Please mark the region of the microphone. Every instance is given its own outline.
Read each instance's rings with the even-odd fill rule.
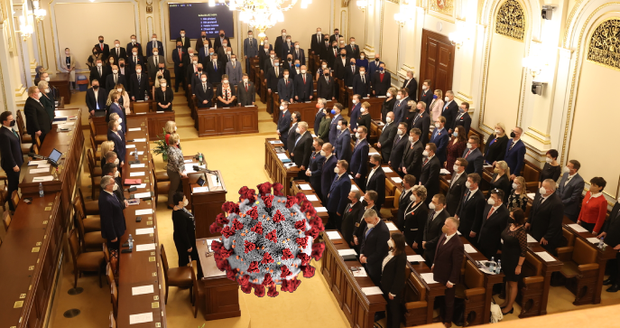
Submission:
[[[36,154],[32,152],[28,153],[28,156],[33,158],[45,160],[48,160],[48,158],[44,156]]]

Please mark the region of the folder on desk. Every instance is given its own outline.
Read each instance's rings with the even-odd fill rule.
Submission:
[[[137,128],[129,128],[128,131],[129,132],[141,131],[141,128],[139,127]]]
[[[357,253],[356,252],[354,249],[339,249],[338,252],[341,257],[346,261],[351,260],[356,260]]]
[[[137,185],[142,184],[142,180],[140,179],[125,179],[124,184],[127,185]]]

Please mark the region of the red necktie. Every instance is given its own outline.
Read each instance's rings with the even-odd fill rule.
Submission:
[[[245,85],[245,91],[247,92],[248,91],[247,82]]]
[[[471,150],[469,150],[465,156],[464,158],[466,159],[471,152]]]
[[[428,159],[427,157],[424,161],[423,166],[424,166],[428,163]]]
[[[489,217],[493,214],[494,210],[494,206],[493,208],[492,206],[487,216],[487,219],[489,219]]]
[[[304,84],[306,84],[306,78],[304,73],[303,78]]]
[[[381,73],[380,76],[380,81],[382,82],[384,77],[384,73]]]
[[[182,62],[182,51],[179,51],[179,58]]]

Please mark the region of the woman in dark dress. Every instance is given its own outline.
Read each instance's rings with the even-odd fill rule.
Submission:
[[[410,198],[411,201],[405,211],[404,233],[407,244],[418,254],[422,255],[423,253],[422,243],[423,235],[428,215],[428,208],[424,203],[427,196],[427,189],[422,185],[417,185],[413,187],[413,192]]]
[[[198,260],[198,257],[196,248],[195,225],[194,216],[185,208],[189,202],[182,192],[174,192],[172,203],[174,204],[172,216],[173,224],[173,238],[178,254],[178,267],[185,267],[192,260]]]
[[[503,123],[498,123],[495,127],[494,134],[490,135],[486,143],[484,156],[486,163],[493,164],[498,161],[503,160],[505,155],[506,149],[508,142],[508,138],[505,133],[505,129]]]
[[[550,149],[546,154],[546,162],[540,174],[539,183],[538,185],[539,189],[542,185],[542,182],[546,179],[551,179],[557,181],[561,174],[561,167],[557,161],[558,151],[554,149]]]
[[[387,92],[386,94],[386,98],[383,104],[382,105],[382,117],[381,119],[383,123],[386,123],[386,119],[387,115],[388,112],[393,111],[393,108],[396,101],[395,96],[396,98],[397,89],[394,87],[390,87]]]
[[[501,306],[503,314],[508,314],[513,312],[513,307],[518,291],[518,281],[520,280],[522,267],[527,251],[527,235],[524,228],[525,218],[524,212],[519,208],[509,213],[512,223],[508,225],[501,235],[503,241],[502,252],[502,270],[505,274],[506,286],[506,300]]]
[[[513,180],[512,187],[512,191],[508,199],[507,207],[509,211],[513,211],[520,208],[521,210],[525,212],[527,205],[528,200],[525,180],[522,176],[518,176]]]
[[[511,183],[509,179],[510,174],[510,170],[506,162],[504,160],[496,162],[494,173],[490,182],[490,190],[497,189],[504,191],[504,197],[503,202],[506,203],[510,194],[512,187]]]
[[[445,164],[445,168],[452,174],[454,170],[453,167],[455,162],[457,158],[462,157],[467,145],[467,138],[464,127],[459,125],[455,129],[446,149],[447,159]]]
[[[387,303],[386,307],[387,327],[392,328],[399,328],[403,313],[402,306],[405,282],[405,270],[407,262],[407,257],[405,251],[405,239],[402,233],[398,232],[392,234],[388,242],[390,249],[389,254],[383,259],[382,267],[381,288]]]
[[[406,134],[408,135],[410,131],[413,127],[413,123],[416,116],[418,116],[418,111],[416,106],[416,102],[412,100],[407,101],[407,106],[403,121],[403,122],[407,123],[407,130]]]
[[[155,100],[157,104],[157,111],[172,111],[172,103],[174,96],[172,89],[168,87],[165,78],[160,81],[160,88],[155,89]]]
[[[370,108],[370,103],[366,102],[363,102],[360,109],[360,118],[359,116],[357,123],[359,129],[360,126],[364,126],[366,127],[368,132],[372,131],[371,130],[371,117],[369,112]]]

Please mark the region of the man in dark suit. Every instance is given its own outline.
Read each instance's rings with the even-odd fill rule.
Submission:
[[[467,148],[464,152],[462,157],[468,161],[468,165],[466,169],[466,173],[477,173],[478,175],[482,175],[483,167],[483,162],[484,158],[483,155],[479,149],[480,141],[479,136],[475,135],[470,136],[468,141]]]
[[[91,81],[92,87],[87,90],[87,93],[85,98],[86,104],[91,115],[95,115],[95,111],[106,111],[106,103],[108,94],[106,90],[98,85],[101,83],[96,79]]]
[[[429,205],[429,215],[424,230],[422,246],[424,250],[424,257],[427,265],[432,266],[435,258],[435,253],[445,220],[450,216],[445,210],[445,196],[442,194],[437,194],[433,196],[428,196],[432,199]]]
[[[111,74],[107,76],[107,80],[105,82],[105,90],[109,90],[111,91],[116,89],[116,85],[118,84],[127,85],[127,83],[125,77],[119,73],[117,65],[113,65],[112,68],[112,74]],[[105,101],[104,99],[104,103],[105,105]]]
[[[144,57],[142,47],[142,45],[138,42],[135,34],[134,34],[130,36],[130,40],[132,40],[127,44],[126,49],[130,50],[131,49],[137,48],[138,54],[138,56],[143,57]]]
[[[133,74],[136,70],[138,65],[143,66],[146,70],[147,66],[143,64],[143,57],[139,55],[138,51],[136,47],[132,48],[134,49],[130,49],[130,53],[129,51],[128,56],[126,59],[126,61],[129,71],[129,75]]]
[[[274,50],[270,50],[266,44],[263,52],[262,50],[259,54],[259,64],[262,71],[265,75],[267,71],[273,67],[273,62],[276,58]]]
[[[114,153],[115,151],[120,162],[122,169],[126,155],[126,143],[125,138],[122,127],[119,125],[118,121],[111,120],[108,122],[108,126],[107,137],[108,141],[112,141],[114,144]]]
[[[381,64],[383,64],[384,63],[380,60],[380,56],[379,53],[376,53],[374,57],[374,61],[372,61],[369,59],[368,69],[369,77],[372,78],[377,71],[378,71]]]
[[[288,101],[292,103],[294,99],[294,85],[293,80],[290,76],[290,70],[285,69],[283,73],[283,78],[278,80],[277,85],[277,91],[280,99]]]
[[[335,147],[337,140],[338,135],[340,134],[340,130],[338,130],[338,122],[343,119],[340,113],[342,111],[343,107],[340,103],[335,103],[337,104],[334,104],[330,114],[334,115],[332,119],[330,124],[329,135],[329,142]]]
[[[126,49],[122,47],[121,48],[120,41],[115,39],[114,43],[114,47],[111,51],[109,56],[115,59],[114,63],[118,63],[118,62],[120,58],[125,58],[126,60],[127,56]]]
[[[114,178],[107,176],[103,176],[100,184],[102,191],[99,196],[99,206],[101,225],[101,234],[102,238],[106,239],[108,248],[112,250],[118,250],[120,245],[120,239],[124,234],[126,230],[126,225],[123,210],[119,199],[114,194],[116,184]]]
[[[219,32],[219,36],[216,36],[214,40],[214,49],[216,52],[218,51],[220,47],[221,47],[226,43],[228,47],[229,45],[230,47],[231,43],[229,39],[225,34],[225,32],[224,30],[220,30]]]
[[[157,34],[153,34],[152,37],[151,41],[147,43],[146,54],[147,58],[153,55],[153,50],[158,48],[159,52],[160,57],[161,56],[165,56],[164,50],[162,42],[157,40]]]
[[[291,126],[290,126],[285,149],[288,149],[291,156],[292,158],[292,154],[295,148],[295,144],[297,140],[300,135],[297,128],[301,115],[299,112],[295,112],[291,113]]]
[[[466,190],[467,174],[464,169],[468,166],[468,161],[463,158],[457,158],[454,165],[453,169],[452,178],[449,184],[449,188],[446,195],[446,209],[450,216],[454,216],[463,198],[463,195]]]
[[[347,161],[348,164],[351,160],[352,153],[350,145],[351,143],[351,136],[347,127],[347,121],[344,119],[340,119],[337,126],[338,128],[338,135],[336,141],[336,155],[338,159]]]
[[[120,93],[115,93],[117,94],[113,94],[111,98],[112,102],[109,107],[106,119],[110,122],[110,117],[113,113],[117,114],[120,119],[119,124],[121,125],[121,129],[122,133],[126,133],[127,131],[127,122],[124,110],[119,105],[118,101],[121,95]],[[125,158],[121,158],[122,161]]]
[[[320,188],[321,192],[320,194],[323,205],[328,202],[327,195],[328,194],[335,176],[334,168],[336,167],[338,161],[336,157],[333,153],[333,146],[329,143],[324,143],[321,149],[321,155],[325,157],[321,171],[321,183]]]
[[[283,70],[279,65],[279,59],[276,58],[274,61],[274,66],[267,71],[265,73],[265,82],[269,93],[276,92],[277,90],[278,83],[279,79],[283,78]]]
[[[357,223],[359,226],[359,219],[362,215],[364,210],[362,202],[360,200],[361,195],[359,190],[356,190],[349,192],[348,197],[350,203],[346,205],[344,212],[342,216],[342,223],[341,232],[345,240],[350,247],[354,247],[355,245],[353,241],[354,233]]]
[[[181,42],[181,46],[185,52],[189,47],[191,47],[190,39],[187,37],[184,29],[181,29],[180,32],[179,37],[176,38],[175,42],[178,46],[178,42]]]
[[[254,38],[253,32],[251,29],[248,33],[248,38],[245,39],[243,44],[244,48],[244,57],[246,65],[246,72],[250,72],[250,58],[258,57],[259,53],[259,40]]]
[[[317,97],[326,99],[327,100],[335,100],[335,92],[336,86],[335,82],[331,76],[330,77],[329,69],[323,69],[323,75],[318,78],[317,87]]]
[[[213,103],[213,90],[212,86],[207,79],[207,75],[204,71],[201,75],[201,83],[196,85],[193,92],[196,97],[196,103],[199,108],[208,108],[212,107]]]
[[[281,35],[276,38],[273,49],[277,55],[278,56],[282,56],[283,50],[283,45],[287,35],[286,33],[286,29],[282,29],[281,31]]]
[[[322,171],[323,165],[325,161],[325,157],[320,153],[324,143],[323,140],[317,137],[313,139],[312,146],[313,152],[311,153],[310,160],[308,167],[305,173],[309,181],[312,188],[320,199],[322,199],[321,190],[321,185]]]
[[[479,184],[482,178],[476,173],[472,173],[467,176],[466,189],[463,195],[462,200],[456,211],[455,217],[460,220],[459,230],[473,245],[477,245],[477,234],[479,233],[482,222],[482,218],[485,205],[485,197],[479,189]]]
[[[410,71],[407,71],[407,77],[404,81],[403,84],[402,89],[406,89],[408,90],[408,94],[411,99],[415,101],[417,101],[416,94],[417,96],[417,90],[418,84],[416,80],[413,75],[413,71],[408,70]]]
[[[557,187],[557,193],[564,206],[564,215],[574,222],[576,222],[579,215],[582,203],[582,195],[585,184],[584,180],[578,172],[580,168],[580,162],[576,160],[569,160],[566,166],[568,171],[563,174]]]
[[[369,159],[370,167],[370,171],[366,180],[365,183],[365,187],[362,187],[364,184],[360,185],[360,188],[364,188],[364,191],[368,191],[371,190],[377,192],[378,197],[376,201],[377,211],[380,212],[380,210],[385,201],[385,173],[381,165],[382,160],[381,155],[377,154],[373,154]]]
[[[51,129],[51,124],[52,124],[50,116],[46,112],[44,107],[39,100],[41,96],[40,90],[35,86],[28,88],[28,97],[24,106],[24,113],[26,117],[26,125],[27,133],[31,135],[34,139],[35,135],[39,137],[41,143],[43,143],[45,136]]]
[[[353,85],[353,81],[355,76],[358,75],[358,67],[356,64],[356,59],[354,58],[349,58],[349,65],[345,67],[344,74],[344,82],[346,87],[352,87]]]
[[[394,115],[392,111],[389,111],[386,116],[386,123],[382,130],[382,132],[377,143],[374,147],[381,151],[382,158],[386,161],[389,161],[394,140],[397,131],[398,123],[394,123]]]
[[[402,162],[402,158],[405,151],[409,144],[408,139],[406,135],[407,127],[407,123],[402,122],[398,124],[397,134],[394,139],[393,144],[388,163],[395,173],[396,172],[403,177],[404,173],[400,170],[400,166]]]
[[[339,29],[335,28],[337,29],[334,29],[334,34],[330,36],[329,42],[339,42],[340,37],[341,37],[339,33]]]
[[[405,174],[410,174],[414,176],[419,180],[421,172],[422,167],[424,147],[420,140],[420,136],[421,132],[418,128],[414,128],[410,130],[409,140],[409,144],[404,153],[400,166],[401,171]]]
[[[300,48],[300,44],[297,40],[294,44],[294,48],[292,49],[291,53],[293,56],[293,60],[295,61],[299,60],[300,64],[302,65],[306,65],[306,58],[304,50]]]
[[[314,88],[312,75],[307,72],[307,67],[303,64],[300,71],[301,73],[295,76],[294,91],[295,89],[295,102],[304,102],[313,100],[313,92]]]
[[[489,199],[483,213],[482,224],[480,231],[477,237],[478,243],[478,250],[488,259],[497,255],[498,250],[501,248],[501,234],[508,224],[509,216],[509,210],[503,205],[504,191],[497,189],[491,190]]]
[[[291,123],[291,114],[288,110],[289,102],[282,100],[280,107],[280,115],[277,126],[277,132],[281,141],[284,145],[285,149],[287,148],[287,140]]]
[[[212,42],[211,41],[208,37],[206,31],[201,31],[201,37],[196,39],[195,50],[199,52],[199,49],[204,49],[206,48],[207,50],[213,46]]]
[[[302,179],[306,179],[305,171],[309,166],[312,150],[312,146],[313,140],[310,132],[308,132],[308,126],[307,122],[302,121],[297,124],[296,130],[299,131],[298,136],[294,142],[292,150],[289,148],[292,159],[300,170],[298,178]],[[296,119],[300,119],[300,112],[295,112]]]
[[[404,230],[404,222],[405,213],[407,208],[411,202],[410,198],[413,193],[413,188],[416,184],[417,178],[410,174],[408,174],[403,177],[402,182],[402,187],[401,194],[399,198],[398,211],[394,222],[400,231]]]
[[[346,50],[342,49],[339,50],[339,55],[334,61],[334,63],[332,67],[333,71],[333,76],[339,79],[344,81],[345,79],[345,72],[349,63],[346,56]]]
[[[118,170],[118,165],[113,162],[111,163],[107,163],[103,165],[102,172],[102,176],[108,176],[113,178],[117,186],[114,189],[113,193],[118,199],[123,210],[128,207],[128,203],[124,196],[124,192],[122,188],[122,181],[120,176],[120,172]],[[117,159],[115,153],[109,152],[113,154],[114,158]]]
[[[255,99],[256,93],[254,83],[249,80],[248,74],[243,73],[242,77],[242,81],[239,83],[237,88],[239,100],[239,105],[242,106],[255,105]]]
[[[321,122],[325,116],[324,110],[325,108],[326,100],[322,98],[318,98],[317,101],[316,107],[317,109],[317,113],[315,114],[314,127],[313,125],[314,133],[314,134],[318,136],[318,134],[320,127]],[[328,142],[330,140],[324,140],[324,142]]]
[[[611,211],[609,216],[605,222],[601,233],[597,236],[599,239],[604,238],[604,242],[610,247],[617,251],[620,251],[620,201],[617,201]],[[605,290],[608,292],[616,292],[619,290],[620,278],[620,252],[616,252],[616,258],[608,261],[609,272],[610,274],[609,278],[604,281],[602,285],[612,285]]]
[[[326,197],[327,199],[327,204],[326,208],[329,214],[328,228],[341,230],[341,222],[342,214],[348,202],[347,196],[351,189],[351,183],[348,172],[348,163],[344,160],[339,160],[336,165],[337,171],[333,181],[329,189]]]
[[[323,54],[322,52],[321,58],[326,61],[329,67],[333,69],[334,67],[335,61],[338,57],[339,55],[338,50],[337,43],[333,43],[325,40],[327,38],[324,38],[324,44],[322,45],[323,49]]]
[[[467,112],[469,108],[469,103],[463,101],[460,105],[458,114],[457,114],[453,124],[451,126],[449,133],[453,133],[455,127],[459,126],[460,125],[464,127],[466,135],[468,135],[472,120],[470,116]]]
[[[130,81],[130,96],[133,101],[144,100],[145,98],[145,93],[148,92],[149,85],[148,76],[145,74],[143,74],[141,65],[137,65],[136,68],[135,74],[131,76]]]
[[[357,94],[363,97],[369,97],[371,92],[370,85],[370,79],[366,76],[366,67],[359,67],[359,74],[355,75],[352,85],[353,89],[353,94]]]
[[[422,167],[421,169],[419,183],[425,186],[427,190],[427,195],[434,195],[440,192],[439,173],[442,166],[440,161],[436,155],[437,146],[433,143],[429,143],[425,145],[425,149],[422,154],[425,157],[422,163]],[[427,197],[425,203],[430,203],[430,201]]]
[[[182,85],[184,90],[186,87],[183,82],[185,79],[185,74],[186,68],[189,63],[189,58],[187,53],[186,48],[184,48],[182,40],[177,40],[176,44],[177,46],[172,53],[172,58],[174,63],[175,81],[175,92],[178,92],[179,85]],[[187,41],[189,44],[189,39]]]
[[[427,79],[423,82],[422,89],[422,93],[420,99],[420,101],[422,101],[426,104],[426,108],[430,108],[431,102],[432,104],[434,94],[430,86],[431,82],[431,81]]]
[[[350,41],[348,45],[345,48],[347,55],[348,58],[352,58],[359,59],[360,57],[360,50],[358,46],[356,45],[354,37],[350,37]]]
[[[219,85],[221,81],[222,76],[225,72],[225,66],[219,59],[218,54],[213,54],[210,61],[207,64],[207,72],[209,81],[214,85]]]
[[[365,205],[362,210],[362,212],[355,226],[353,234],[354,234],[353,239],[354,248],[359,255],[361,243],[364,238],[364,234],[367,229],[367,224],[362,214],[369,210],[374,210],[379,218],[381,217],[378,207],[376,206],[376,202],[378,198],[378,193],[373,190],[367,190],[361,200],[363,199],[362,205]]]
[[[369,145],[366,139],[368,132],[366,126],[361,126],[356,133],[357,140],[351,158],[349,170],[355,181],[357,185],[365,192],[366,171],[367,173],[368,159]]]
[[[280,53],[275,53],[279,56],[281,56],[281,58],[288,58],[286,57],[290,54],[292,54],[294,48],[294,44],[290,35],[287,35],[285,41],[282,46],[282,52]]]
[[[522,128],[518,127],[514,127],[510,135],[512,139],[508,143],[506,149],[506,153],[504,159],[510,169],[511,174],[510,179],[513,180],[516,176],[520,176],[524,161],[524,157],[526,152],[526,148],[524,143],[520,138],[523,132]]]
[[[152,80],[154,82],[157,76],[158,71],[160,71],[160,67],[165,69],[166,65],[165,63],[165,59],[160,53],[158,49],[156,49],[151,53],[154,54],[147,59],[147,69],[149,76]],[[169,86],[171,85],[170,83],[169,70],[164,70],[166,71],[161,70],[162,73],[165,74],[167,73],[168,78],[164,77],[167,81]]]
[[[376,211],[372,210],[367,210],[363,216],[367,225],[363,235],[364,237],[361,242],[359,261],[365,266],[368,275],[375,284],[375,285],[379,285],[381,280],[382,266],[383,260],[388,253],[389,249],[387,242],[390,238],[390,232],[385,222],[378,217]]]
[[[414,119],[412,123],[412,128],[414,127],[420,129],[422,134],[421,135],[422,144],[424,145],[429,142],[429,136],[428,138],[430,126],[430,117],[426,109],[426,103],[420,101],[415,105],[418,111],[418,115]]]
[[[109,47],[107,43],[106,45],[104,42],[104,38],[101,34],[98,38],[99,43],[98,43],[94,46],[102,55],[101,59],[103,60],[101,61],[107,61],[107,60],[110,55]]]
[[[446,91],[445,104],[442,110],[441,116],[444,116],[446,120],[445,129],[448,131],[455,128],[453,125],[458,114],[459,107],[454,100],[454,94],[452,90]]]
[[[459,226],[459,221],[454,218],[447,218],[442,229],[442,234],[438,241],[435,256],[434,263],[431,268],[434,280],[447,287],[445,291],[443,318],[443,322],[446,327],[451,327],[454,309],[455,285],[459,282],[461,274],[462,262],[464,259],[464,247],[462,242],[457,233]]]
[[[409,99],[406,89],[401,89],[397,91],[396,100],[394,106],[392,110],[394,114],[395,120],[398,122],[406,122],[406,116],[408,112],[408,103]]]
[[[323,43],[323,36],[321,28],[320,27],[316,29],[316,33],[312,35],[311,40],[311,46],[310,48],[312,52],[312,54],[315,54],[321,56],[322,52],[322,50],[321,46]]]
[[[89,78],[91,82],[91,84],[93,80],[97,80],[101,82],[101,83],[105,83],[106,79],[110,72],[109,71],[109,67],[106,65],[104,66],[101,60],[102,59],[97,59],[96,64],[90,71],[90,75]]]
[[[447,159],[447,146],[450,139],[449,135],[446,129],[444,128],[446,123],[446,117],[440,116],[435,123],[435,129],[432,134],[430,142],[436,144],[437,148],[436,154],[442,166],[442,168]]]
[[[373,95],[378,97],[379,96],[385,96],[387,91],[391,86],[392,81],[391,77],[391,73],[385,69],[385,64],[381,63],[377,72],[375,72],[372,78]]]
[[[526,230],[549,252],[556,256],[556,249],[562,238],[562,223],[564,212],[564,205],[556,190],[556,183],[551,179],[547,179],[543,181],[542,186],[536,195],[529,216],[528,221],[525,225]]]
[[[13,129],[16,123],[13,118],[13,114],[9,111],[4,111],[0,116],[0,121],[3,125],[0,129],[0,143],[3,147],[0,147],[0,165],[7,177],[7,193],[8,197],[11,197],[12,193],[18,189],[21,167],[23,163],[23,156],[21,148],[21,140],[18,132]],[[15,211],[12,202],[9,202],[9,207],[10,211]]]

